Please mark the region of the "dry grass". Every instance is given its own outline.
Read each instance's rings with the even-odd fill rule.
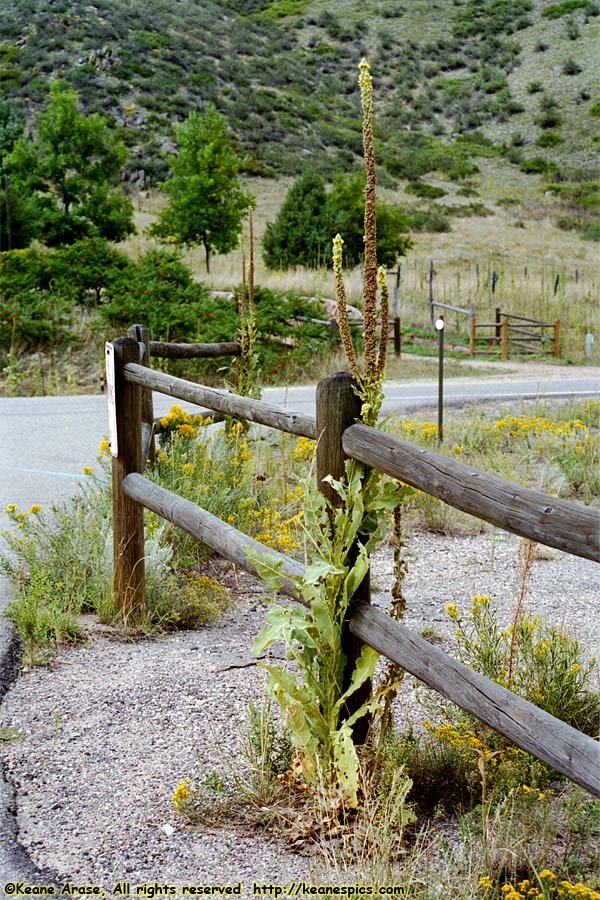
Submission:
[[[551,321],[561,318],[563,358],[584,362],[584,333],[595,332],[594,362],[600,363],[600,312],[597,301],[600,284],[597,245],[555,227],[550,218],[552,198],[540,198],[539,183],[496,161],[480,160],[479,192],[481,201],[494,210],[494,216],[454,219],[451,233],[414,235],[414,248],[403,262],[399,312],[405,325],[428,327],[429,268],[432,261],[435,271],[434,296],[437,300],[464,308],[474,302],[478,319],[488,321],[496,306],[508,311]],[[268,271],[257,252],[255,280],[258,284],[274,289],[328,297],[335,295],[332,272],[299,268],[285,272]],[[197,277],[217,289],[230,289],[240,283],[243,264],[241,249],[212,257],[210,274],[206,273],[202,249],[193,247],[182,257]],[[256,197],[254,224],[256,241],[259,246],[268,221],[272,221],[293,179],[285,178],[274,180],[251,178],[246,184]],[[136,200],[136,221],[139,233],[121,245],[132,256],[140,255],[151,241],[144,233],[163,201],[157,193]],[[345,277],[349,303],[359,304],[363,293],[362,273],[358,268]],[[405,202],[407,197],[401,185],[398,189],[381,191],[390,202]],[[450,326],[466,334],[468,318],[448,314]],[[458,203],[457,186],[443,183],[448,192],[445,202]],[[498,201],[511,196],[519,202],[511,206],[498,205]],[[500,275],[494,294],[491,288],[491,271]],[[554,290],[556,277],[560,276],[556,294]]]

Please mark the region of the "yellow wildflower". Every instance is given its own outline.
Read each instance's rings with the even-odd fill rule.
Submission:
[[[30,507],[29,512],[29,513],[33,514],[37,514],[41,509],[41,505],[39,504],[35,504]]]
[[[93,469],[89,466],[84,466],[82,469],[82,474],[86,475],[87,476],[93,476]]]
[[[187,438],[195,436],[195,431],[193,426],[184,423],[177,426],[177,430],[180,436]]]
[[[448,616],[456,621],[459,617],[458,609],[454,603],[445,603],[445,610]]]
[[[189,797],[190,793],[189,787],[190,781],[181,780],[177,786],[170,800],[179,811],[183,802]]]
[[[16,504],[13,503],[8,505],[4,508],[4,512],[10,515],[16,512],[17,508]]]

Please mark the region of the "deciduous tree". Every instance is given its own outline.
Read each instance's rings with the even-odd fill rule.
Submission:
[[[254,204],[254,197],[239,184],[238,174],[245,160],[237,153],[223,117],[214,107],[209,107],[203,116],[193,111],[184,123],[174,126],[178,150],[170,165],[171,178],[160,185],[170,200],[150,230],[156,236],[190,246],[200,244],[205,248],[206,268],[210,271],[210,257],[212,252],[226,253],[237,246],[244,218]]]
[[[131,202],[119,185],[120,172],[128,156],[128,150],[103,117],[96,113],[87,116],[78,109],[78,93],[58,80],[51,84],[50,101],[37,120],[37,139],[33,142],[21,137],[15,143],[6,163],[9,176],[20,188],[22,195],[28,197],[36,212],[36,236],[49,245],[69,244],[85,237],[103,237],[117,242],[134,230]]]

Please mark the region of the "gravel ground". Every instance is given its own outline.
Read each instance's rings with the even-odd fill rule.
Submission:
[[[118,880],[138,884],[241,884],[243,895],[252,895],[252,883],[325,882],[318,858],[298,855],[273,838],[232,827],[190,830],[169,801],[175,787],[182,777],[196,779],[209,771],[243,774],[243,762],[238,751],[240,731],[244,730],[249,699],[261,700],[264,674],[251,662],[250,641],[264,620],[263,592],[253,579],[240,573],[236,579],[223,563],[214,563],[234,594],[234,605],[222,620],[199,631],[174,634],[139,643],[123,643],[113,631],[90,623],[88,644],[63,650],[49,668],[25,672],[9,690],[2,707],[2,725],[23,731],[23,738],[3,745],[5,776],[16,792],[20,840],[38,866],[55,873],[57,882],[100,884],[109,896]],[[515,561],[518,539],[500,532],[455,538],[416,533],[407,544],[407,624],[418,630],[431,627],[444,644],[452,629],[443,607],[449,601],[466,613],[474,594],[492,594],[503,622],[509,620],[516,589]],[[598,648],[599,573],[596,565],[553,550],[534,563],[526,609],[567,628],[592,652]],[[384,606],[392,578],[391,554],[384,548],[373,559],[374,603]],[[409,699],[409,681],[403,696]]]

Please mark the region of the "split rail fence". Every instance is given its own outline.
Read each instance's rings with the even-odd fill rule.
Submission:
[[[249,549],[281,562],[282,592],[298,600],[293,580],[304,573],[301,563],[267,547],[185,499],[160,486],[142,473],[152,454],[152,390],[223,414],[317,440],[316,470],[319,488],[331,497],[331,488],[321,480],[328,474],[341,477],[345,458],[352,458],[510,532],[587,559],[600,560],[600,512],[579,503],[562,500],[510,482],[356,422],[359,406],[348,372],[329,376],[319,383],[316,394],[316,417],[302,415],[259,401],[199,385],[149,368],[149,355],[177,356],[234,355],[240,351],[236,344],[174,346],[151,342],[143,326],[132,326],[129,338],[120,338],[107,345],[107,378],[111,431],[114,537],[114,589],[125,621],[135,622],[144,612],[144,507],[162,516],[244,570],[257,574],[247,555]],[[356,594],[348,617],[346,651],[351,665],[364,642],[528,752],[591,792],[600,797],[600,743],[462,664],[370,604],[368,575]],[[360,741],[360,728],[353,735]]]

